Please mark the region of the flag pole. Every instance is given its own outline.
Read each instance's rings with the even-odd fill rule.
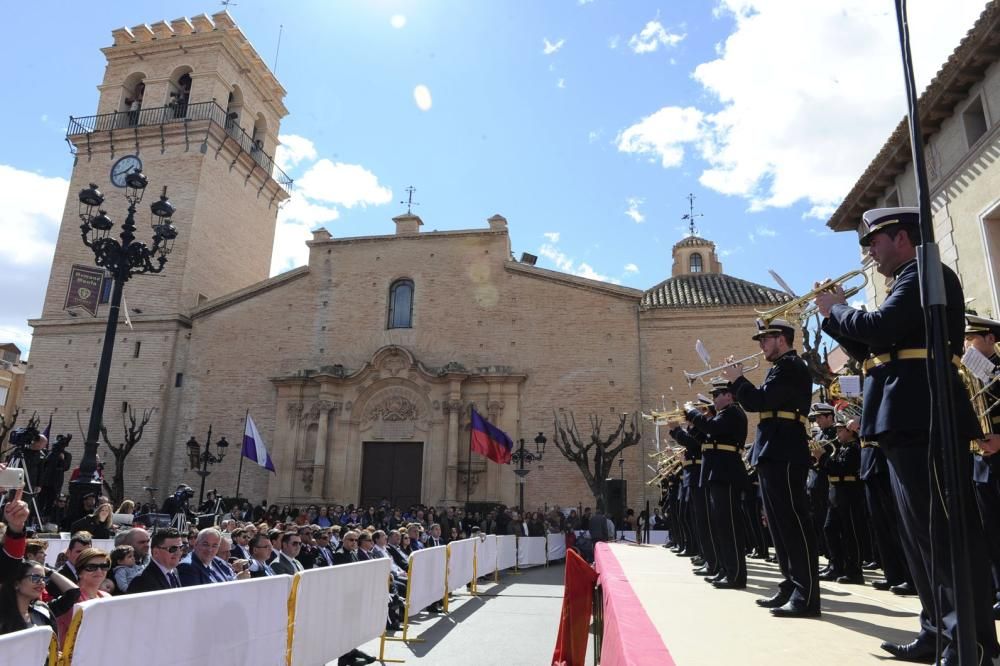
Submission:
[[[244,455],[243,451],[249,412],[247,408],[244,421],[244,441],[241,441],[241,447],[237,481],[235,494],[237,502],[239,499],[239,494],[241,479]]]
[[[472,443],[473,431],[470,426],[469,433],[468,464],[467,469],[466,487],[467,491],[466,494],[465,511],[468,511],[468,507],[470,499],[471,486],[472,478],[471,474],[472,470]],[[470,403],[470,424],[471,422],[471,415],[474,405]]]

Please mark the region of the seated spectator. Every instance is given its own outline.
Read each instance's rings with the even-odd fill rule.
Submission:
[[[409,533],[403,530],[399,530],[400,540],[399,547],[403,554],[408,558],[410,554],[414,551]]]
[[[97,506],[92,513],[81,518],[73,523],[71,527],[71,532],[89,532],[93,538],[102,539],[111,539],[114,535],[114,530],[112,514],[113,514],[112,506],[108,503],[102,503]]]
[[[251,578],[256,578],[276,575],[268,563],[272,550],[272,546],[271,542],[265,534],[258,533],[250,541],[250,548],[251,558],[248,569],[250,573]]]
[[[129,499],[125,499],[120,505],[115,513],[126,515],[133,515],[135,512],[135,502]]]
[[[403,549],[402,544],[404,536],[397,529],[388,533],[384,545],[384,549],[393,563],[393,573],[405,576],[408,572],[408,556]],[[376,539],[376,547],[381,547],[380,539]]]
[[[111,596],[110,594],[102,590],[101,586],[110,570],[110,560],[108,555],[105,551],[95,548],[87,548],[78,555],[76,562],[76,568],[79,576],[78,591],[73,593],[76,602]],[[61,647],[72,619],[72,605],[63,612],[56,615],[56,622],[58,630],[58,639]]]
[[[44,565],[46,560],[46,553],[48,541],[44,539],[28,539],[26,543],[25,559],[34,561]]]
[[[318,528],[314,525],[308,525],[298,528],[298,534],[302,542],[299,553],[296,559],[302,564],[303,569],[307,570],[313,568],[319,554],[313,537],[313,531]]]
[[[140,574],[132,580],[128,586],[127,593],[140,593],[182,587],[176,572],[176,567],[183,556],[181,532],[173,528],[163,528],[156,531],[151,538],[151,551],[150,562]]]
[[[378,556],[373,552],[374,545],[374,541],[370,532],[362,530],[358,536],[358,544],[357,559],[360,561],[364,561],[376,558]]]
[[[74,583],[54,571],[49,577],[42,564],[32,560],[18,560],[0,586],[0,634],[5,634],[38,626],[46,626],[57,632],[56,616],[66,613],[72,609],[79,591]],[[49,606],[41,600],[47,579],[59,593],[59,597]]]
[[[250,560],[249,543],[252,534],[247,528],[237,528],[231,532],[232,546],[230,556],[239,559]]]
[[[444,545],[444,541],[442,537],[442,533],[441,526],[437,523],[432,523],[429,528],[429,532],[425,540],[424,545],[428,547],[432,547]]]
[[[218,556],[218,552],[222,539],[221,533],[215,528],[207,528],[200,531],[196,537],[192,551],[181,560],[177,566],[177,574],[181,583],[185,587],[224,582],[236,580],[238,576],[227,562]],[[241,574],[239,578],[249,578],[249,573]]]
[[[359,540],[359,532],[351,530],[342,536],[341,547],[334,553],[333,564],[336,565],[360,561],[357,552]]]
[[[150,535],[144,528],[138,527],[133,527],[116,536],[116,545],[127,545],[132,546],[135,554],[135,565],[138,569],[137,574],[145,567],[149,560],[150,540]]]
[[[286,574],[291,575],[304,570],[303,565],[296,559],[300,552],[302,544],[302,540],[297,531],[289,531],[284,534],[284,538],[281,541],[281,550],[276,560],[272,562],[271,567],[276,574]]]
[[[58,573],[74,583],[78,583],[78,573],[76,567],[76,562],[79,555],[85,550],[92,546],[92,538],[89,532],[78,532],[73,534],[65,553],[66,558],[64,564],[59,567]],[[50,581],[47,586],[47,590],[50,596],[54,598],[58,596],[59,591],[54,582]]]
[[[136,562],[135,551],[133,547],[128,545],[115,546],[111,553],[111,580],[114,581],[117,594],[123,594],[128,588],[129,583],[142,572],[142,567],[137,567]]]
[[[330,545],[331,551],[336,551],[339,547],[340,549],[342,528],[339,524],[334,524],[329,528],[330,540]]]

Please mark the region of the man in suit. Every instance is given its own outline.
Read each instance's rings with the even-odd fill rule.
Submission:
[[[712,396],[715,413],[707,415],[690,405],[686,405],[686,416],[694,428],[707,437],[701,446],[702,455],[701,482],[708,505],[708,517],[719,569],[715,577],[707,579],[718,589],[745,589],[747,577],[745,538],[739,504],[740,492],[747,482],[747,474],[741,456],[747,433],[747,416],[735,403],[728,382],[720,377],[712,381]]]
[[[272,551],[272,547],[271,542],[265,534],[256,534],[251,540],[249,545],[251,554],[248,570],[251,578],[258,578],[276,575],[268,562]]]
[[[922,606],[919,635],[909,644],[882,643],[882,648],[901,661],[932,661],[940,657],[943,664],[957,664],[957,624],[951,546],[969,554],[973,617],[967,629],[975,632],[979,657],[987,662],[1000,652],[992,609],[992,593],[981,523],[968,519],[969,542],[951,545],[948,535],[945,499],[940,485],[930,479],[940,477],[943,441],[931,429],[934,417],[927,366],[928,347],[915,246],[920,242],[919,209],[912,207],[873,209],[863,214],[859,229],[861,246],[867,248],[879,274],[894,279],[889,293],[876,310],[870,312],[852,308],[840,286],[819,292],[815,300],[824,332],[837,340],[848,354],[861,363],[864,375],[861,439],[877,442],[886,456],[899,518],[903,549]],[[947,266],[942,266],[949,352],[957,359],[962,357],[965,327],[964,296],[959,277]],[[952,369],[954,420],[962,446],[984,436],[956,368]],[[954,491],[968,494],[966,507],[974,507],[971,484],[964,484]],[[936,648],[939,632],[944,646],[940,655]],[[972,472],[966,466],[963,477],[968,478]],[[968,467],[968,456],[961,461]]]
[[[238,559],[248,560],[251,559],[248,547],[250,536],[244,528],[237,528],[231,532],[232,546],[230,552],[230,557]]]
[[[147,592],[182,587],[176,568],[183,555],[183,548],[181,534],[174,528],[164,528],[156,531],[151,538],[151,561],[140,575],[131,581],[127,590],[128,594]]]
[[[389,532],[387,536],[386,551],[396,567],[404,573],[408,571],[409,562],[407,556],[400,547],[401,535],[398,531],[394,530]]]
[[[285,533],[281,543],[281,549],[277,558],[272,562],[271,567],[275,573],[293,575],[296,573],[304,570],[303,565],[296,559],[301,549],[302,541],[297,531],[289,531]]]
[[[723,369],[722,376],[730,381],[737,401],[746,411],[760,413],[751,462],[757,469],[768,524],[772,534],[782,578],[778,591],[773,597],[755,601],[759,606],[768,608],[775,617],[815,617],[820,615],[820,591],[817,573],[818,561],[815,533],[810,529],[806,488],[807,473],[812,460],[809,450],[807,430],[812,390],[812,379],[807,366],[793,348],[795,328],[786,320],[774,319],[768,325],[759,319],[754,337],[764,355],[772,365],[760,387],[756,387],[744,377],[741,363]]]
[[[59,568],[57,572],[75,584],[79,582],[78,575],[75,566],[76,561],[80,553],[84,550],[92,546],[92,537],[90,533],[85,531],[73,533],[66,551],[66,562]],[[53,598],[57,597],[63,592],[51,581],[47,584],[46,589]]]
[[[185,556],[177,566],[178,575],[184,587],[231,581],[240,578],[249,578],[249,572],[243,572],[238,576],[226,561],[217,556],[222,539],[221,533],[216,528],[207,528],[200,531],[196,538],[192,552]]]
[[[604,505],[602,499],[598,499],[597,504],[596,512],[591,515],[588,526],[591,539],[593,543],[608,541],[611,537],[607,527],[607,519],[604,513]]]
[[[320,529],[315,536],[316,546],[316,557],[314,566],[318,567],[329,566],[333,566],[333,550],[330,544],[330,533],[328,529]]]
[[[333,554],[333,564],[337,565],[360,561],[357,552],[359,537],[359,532],[352,530],[343,535],[341,541],[341,547]]]
[[[426,547],[432,547],[444,545],[445,541],[442,537],[442,529],[440,524],[434,522],[430,527],[428,536],[425,543]]]

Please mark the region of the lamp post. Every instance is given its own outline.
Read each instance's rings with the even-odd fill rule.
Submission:
[[[517,481],[519,488],[519,506],[523,521],[524,509],[524,487],[526,482],[526,478],[530,471],[529,469],[525,469],[525,465],[542,460],[547,440],[541,431],[534,440],[536,447],[535,453],[524,448],[524,439],[519,439],[519,446],[511,455],[511,460],[518,463],[518,468],[513,471],[517,476]]]
[[[125,197],[129,204],[127,215],[117,239],[108,235],[115,225],[102,206],[106,198],[93,182],[78,194],[80,226],[83,243],[94,252],[96,264],[108,272],[113,283],[106,328],[78,480],[70,484],[70,516],[78,516],[82,507],[82,497],[89,492],[100,492],[100,482],[94,479],[103,413],[124,284],[134,275],[146,273],[158,273],[162,271],[178,234],[170,219],[176,210],[167,198],[165,186],[160,199],[151,205],[152,247],[136,240],[135,214],[148,184],[146,176],[136,169],[125,176]]]
[[[217,449],[217,454],[211,453],[212,426],[210,425],[203,452],[201,446],[193,435],[186,443],[189,459],[190,469],[195,470],[201,479],[198,504],[200,508],[204,498],[205,484],[206,479],[211,473],[207,467],[222,462],[229,444],[223,435],[215,445]]]

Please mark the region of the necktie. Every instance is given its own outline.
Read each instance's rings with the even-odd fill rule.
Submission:
[[[171,588],[180,588],[181,584],[177,575],[176,572],[171,572],[167,575],[169,582]]]

